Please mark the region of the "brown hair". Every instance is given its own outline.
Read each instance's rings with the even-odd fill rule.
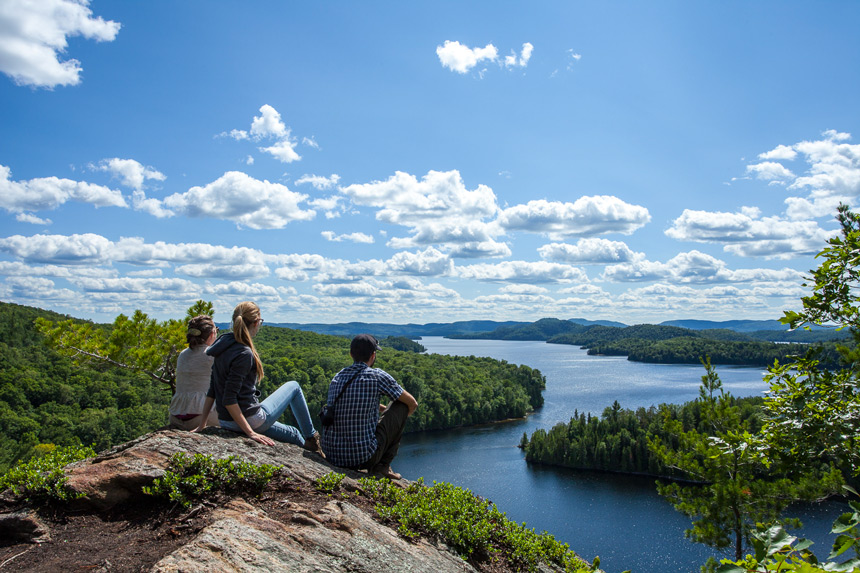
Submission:
[[[257,373],[257,381],[262,380],[264,375],[263,366],[250,334],[249,327],[259,320],[261,316],[259,307],[255,303],[248,301],[240,303],[235,307],[232,318],[232,329],[234,337],[236,341],[251,348],[254,358],[255,365]]]
[[[207,341],[216,328],[212,317],[205,315],[198,315],[189,320],[187,327],[186,338],[189,347],[193,348],[206,345]]]

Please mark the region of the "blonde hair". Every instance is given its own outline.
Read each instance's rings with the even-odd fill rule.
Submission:
[[[210,334],[215,331],[215,325],[212,317],[205,315],[198,315],[189,320],[187,327],[186,338],[189,347],[193,348],[201,346],[205,346]]]
[[[264,374],[263,370],[263,366],[253,342],[249,329],[250,325],[252,325],[260,319],[261,315],[259,307],[255,303],[248,301],[240,303],[235,307],[232,318],[232,329],[234,337],[236,341],[251,348],[254,358],[258,381],[263,379]]]

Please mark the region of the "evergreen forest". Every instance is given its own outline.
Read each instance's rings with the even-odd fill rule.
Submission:
[[[0,474],[18,461],[28,459],[40,443],[60,446],[85,445],[101,450],[165,426],[171,394],[170,387],[141,372],[131,371],[90,360],[84,363],[47,345],[44,336],[33,324],[38,317],[56,326],[70,320],[95,332],[108,332],[116,326],[94,324],[35,308],[0,301]],[[419,347],[385,339],[376,365],[392,374],[419,401],[420,407],[409,419],[406,431],[432,430],[482,423],[523,416],[542,405],[545,381],[540,371],[488,358],[418,354]],[[316,415],[324,401],[329,382],[340,369],[351,364],[348,338],[276,327],[264,326],[255,339],[267,374],[259,386],[264,396],[285,382],[295,379],[302,384],[312,414]],[[412,351],[395,350],[397,344]]]

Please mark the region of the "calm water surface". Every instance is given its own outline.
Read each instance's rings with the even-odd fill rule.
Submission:
[[[614,573],[629,569],[636,573],[661,572],[695,572],[714,551],[684,539],[683,532],[691,523],[656,494],[653,479],[565,470],[526,463],[517,445],[523,433],[569,421],[575,410],[599,414],[616,399],[625,408],[683,402],[696,399],[704,367],[688,365],[659,365],[631,362],[619,357],[591,357],[577,347],[525,341],[450,340],[439,337],[426,337],[420,341],[430,353],[487,356],[539,369],[547,378],[544,407],[525,420],[447,431],[405,435],[394,468],[409,479],[450,482],[491,500],[512,519],[538,531],[548,531],[589,561],[599,554],[603,570]],[[803,535],[816,541],[815,551],[820,556],[828,554],[832,538],[828,534],[832,522],[847,506],[831,502],[802,508],[791,513],[804,521]],[[760,395],[765,389],[760,368],[717,367],[724,388],[737,396]]]

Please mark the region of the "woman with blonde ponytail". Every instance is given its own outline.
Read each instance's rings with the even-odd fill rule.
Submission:
[[[207,415],[214,403],[221,428],[242,432],[255,441],[268,445],[274,445],[274,441],[292,443],[321,454],[319,446],[319,433],[314,429],[306,401],[299,384],[293,380],[284,384],[262,402],[258,401],[260,395],[256,383],[264,377],[263,366],[252,340],[263,323],[259,308],[254,302],[242,302],[233,310],[233,331],[222,336],[205,352],[214,358],[211,381],[204,408]],[[291,410],[300,428],[292,427],[277,421],[288,406]],[[205,417],[194,431],[199,431],[206,427]]]

